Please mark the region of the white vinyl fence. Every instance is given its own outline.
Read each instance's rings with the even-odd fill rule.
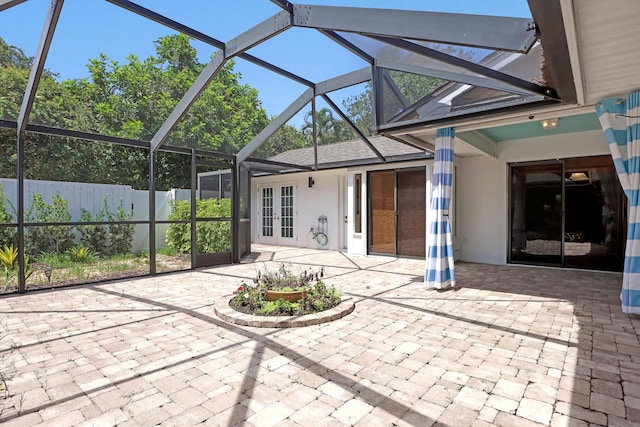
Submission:
[[[54,196],[58,194],[68,201],[68,205],[73,221],[78,221],[83,209],[94,215],[103,208],[106,197],[108,211],[116,213],[122,201],[122,206],[125,212],[133,212],[132,221],[149,221],[149,192],[145,190],[134,190],[131,186],[32,180],[24,180],[25,214],[32,203],[34,193],[42,195],[44,202],[51,205]],[[170,200],[188,200],[190,196],[190,189],[174,189],[167,191],[156,191],[155,215],[156,220],[167,220],[171,211]],[[17,210],[17,180],[0,178],[0,185],[4,193],[6,210],[15,214]],[[135,226],[135,232],[132,247],[133,252],[149,250],[149,227],[145,224],[140,224]],[[166,246],[165,237],[168,225],[164,224],[156,224],[156,241],[157,249]]]

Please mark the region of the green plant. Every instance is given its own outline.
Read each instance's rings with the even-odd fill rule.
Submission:
[[[265,315],[292,315],[297,314],[300,310],[300,304],[289,301],[283,299],[279,299],[274,301],[268,301],[263,305],[259,308],[256,309],[256,314]]]
[[[197,252],[202,253],[212,253],[227,252],[231,250],[231,223],[227,221],[199,221],[196,225],[196,236]],[[229,218],[231,214],[231,199],[205,199],[196,201],[196,218]],[[178,253],[189,253],[191,249],[191,224],[171,224],[166,235],[166,241],[168,246]],[[189,221],[191,217],[190,201],[172,201],[172,211],[168,219],[172,221]]]
[[[0,262],[4,268],[8,268],[10,269],[14,268],[17,264],[18,254],[18,248],[11,246],[5,246],[0,250]]]
[[[167,246],[167,247],[158,248],[156,252],[157,254],[169,256],[174,256],[178,254],[178,252],[173,248]]]
[[[42,252],[50,252],[63,253],[73,246],[74,238],[72,232],[72,227],[61,225],[37,225],[28,227],[25,239],[26,252],[33,254],[38,254]],[[32,193],[32,200],[24,218],[29,222],[43,223],[71,222],[71,213],[68,206],[68,201],[58,194],[52,197],[52,204],[46,203],[41,194],[36,193]]]
[[[230,302],[230,306],[241,312],[259,315],[301,315],[314,313],[334,307],[340,303],[341,299],[340,294],[332,287],[327,286],[322,280],[324,273],[322,267],[318,272],[310,269],[305,270],[299,274],[292,272],[290,267],[283,264],[276,271],[258,272],[252,283],[245,282],[236,290]],[[293,291],[298,290],[304,291],[304,297],[296,303],[286,299],[278,299],[274,301],[266,301],[266,295],[269,290]]]
[[[18,259],[19,253],[17,248],[13,246],[4,246],[0,251],[0,263],[3,269],[4,281],[3,290],[6,290],[13,281],[17,279],[18,269]],[[31,276],[33,272],[32,268],[29,263],[29,256],[26,254],[24,261],[24,272],[25,280]]]
[[[54,252],[41,252],[37,257],[38,263],[43,264],[49,265],[53,268],[58,268],[67,267],[71,266],[73,262],[71,260],[68,252],[63,254],[58,254]]]
[[[131,248],[135,228],[135,224],[117,223],[113,222],[125,222],[130,220],[133,215],[133,211],[125,211],[123,207],[123,201],[120,199],[120,204],[115,214],[107,210],[107,217],[111,223],[108,224],[109,238],[109,244],[110,254],[124,254],[129,252]]]
[[[83,263],[87,263],[95,261],[96,257],[90,248],[82,246],[75,246],[68,250],[69,257],[73,261]]]
[[[8,212],[6,208],[4,196],[4,187],[0,183],[0,224],[7,224],[13,222],[15,217],[12,213]],[[16,233],[14,227],[0,227],[0,247],[3,247],[7,245],[16,245],[15,237]]]
[[[108,231],[106,225],[85,225],[77,227],[77,228],[81,235],[80,239],[81,243],[95,253],[105,253],[108,249]],[[105,197],[102,209],[94,215],[85,209],[83,209],[80,218],[80,222],[104,222],[107,215],[107,198]]]

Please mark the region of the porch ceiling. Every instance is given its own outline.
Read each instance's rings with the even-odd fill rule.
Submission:
[[[607,2],[568,0],[530,0],[532,15],[541,32],[541,41],[556,88],[565,103],[558,105],[535,105],[518,110],[502,111],[497,114],[464,118],[448,124],[458,127],[456,154],[462,157],[484,154],[494,156],[496,144],[503,141],[587,131],[601,129],[593,108],[596,103],[608,97],[624,97],[627,93],[640,89],[640,55],[635,54],[640,36],[640,2],[636,0],[618,0]],[[389,132],[393,135],[431,143],[435,140],[435,128],[438,124],[426,125]],[[559,126],[555,130],[543,131],[539,120],[560,116]],[[562,19],[549,15],[552,8],[562,12]]]

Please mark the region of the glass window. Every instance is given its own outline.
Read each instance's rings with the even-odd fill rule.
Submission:
[[[361,217],[362,195],[362,174],[355,174],[354,179],[354,233],[361,233],[362,218]]]

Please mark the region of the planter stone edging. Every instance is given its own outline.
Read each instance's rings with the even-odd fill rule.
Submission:
[[[348,296],[341,297],[341,302],[334,308],[317,313],[299,316],[258,316],[241,313],[233,309],[229,306],[229,300],[233,297],[230,295],[216,300],[214,307],[214,313],[221,319],[227,322],[241,326],[245,326],[269,328],[281,328],[300,327],[320,324],[339,319],[351,313],[355,308],[355,303],[352,297]]]

